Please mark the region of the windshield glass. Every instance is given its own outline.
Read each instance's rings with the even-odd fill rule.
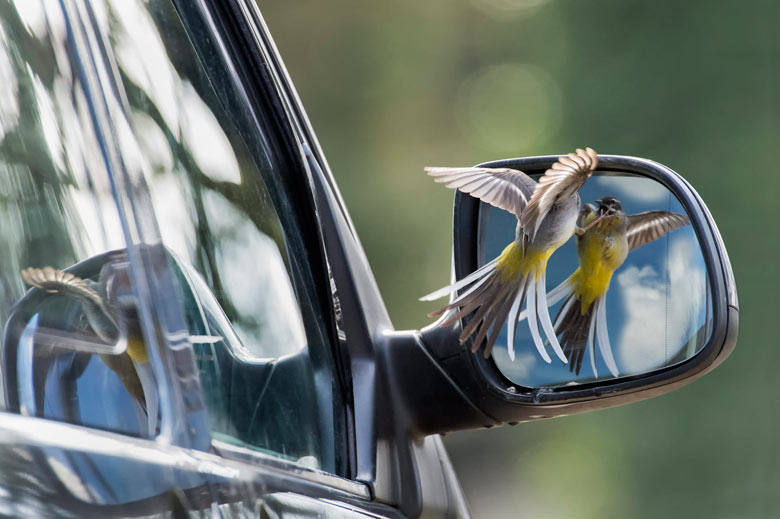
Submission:
[[[0,173],[0,320],[3,324],[2,374],[6,409],[24,414],[150,437],[159,433],[159,391],[139,322],[122,227],[100,141],[93,128],[91,106],[70,43],[63,14],[58,4],[50,3],[4,6],[0,14]]]

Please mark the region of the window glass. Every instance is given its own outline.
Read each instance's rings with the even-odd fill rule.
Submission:
[[[8,411],[143,436],[155,436],[159,426],[159,394],[139,324],[122,229],[110,180],[91,121],[90,106],[58,2],[30,2],[0,5],[0,220],[0,321],[3,325],[2,353],[3,403]]]
[[[315,317],[302,313],[298,297],[308,289],[296,266],[306,259],[290,257],[290,239],[300,239],[300,233],[291,220],[283,220],[291,202],[278,185],[270,184],[283,170],[274,131],[265,129],[260,135],[247,123],[246,110],[234,110],[238,96],[227,79],[229,75],[194,15],[182,7],[182,19],[167,0],[138,1],[118,0],[106,4],[110,38],[130,108],[132,125],[148,168],[147,179],[163,241],[169,251],[179,283],[179,298],[185,310],[209,415],[214,446],[247,448],[342,474],[343,410],[335,380],[329,346]]]

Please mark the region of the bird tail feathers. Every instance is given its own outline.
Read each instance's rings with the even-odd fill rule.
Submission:
[[[577,294],[572,293],[565,301],[555,320],[555,331],[560,337],[560,342],[569,361],[571,371],[579,375],[584,356],[587,350],[593,375],[598,378],[598,374],[595,358],[595,349],[597,344],[602,358],[612,376],[619,377],[619,372],[612,351],[607,329],[606,312],[606,295],[599,297],[586,310],[582,312],[581,301]]]
[[[466,290],[453,298],[451,302],[438,310],[430,313],[428,317],[439,317],[449,311],[453,311],[439,326],[449,326],[472,313],[474,314],[464,327],[459,337],[460,344],[464,343],[473,335],[472,351],[476,352],[484,341],[485,344],[484,357],[489,357],[498,335],[518,293],[524,290],[525,282],[520,285],[503,282],[501,273],[496,270],[497,260],[493,260],[476,271],[455,283],[421,298],[421,300],[432,300],[465,288]]]
[[[594,359],[592,353],[593,347],[592,330],[596,321],[596,313],[597,301],[590,305],[588,309],[583,312],[580,297],[575,293],[571,293],[565,300],[555,319],[554,330],[560,337],[560,343],[569,362],[569,370],[579,375],[586,350],[590,350],[594,373],[597,377]]]

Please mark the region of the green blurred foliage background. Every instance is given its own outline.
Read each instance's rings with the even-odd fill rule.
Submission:
[[[780,161],[777,157],[780,140],[780,5],[775,0],[687,2],[628,0],[489,0],[364,2],[357,0],[259,0],[260,6],[319,137],[354,220],[397,329],[418,328],[430,322],[424,315],[439,303],[419,303],[416,298],[450,281],[452,192],[432,182],[421,170],[426,165],[469,165],[493,159],[564,152],[587,145],[602,153],[637,155],[660,161],[684,175],[701,194],[718,222],[733,263],[741,304],[740,344],[725,364],[696,383],[666,396],[616,409],[498,429],[453,434],[445,438],[475,518],[490,517],[768,517],[780,514],[780,394],[776,380],[780,351],[777,332],[780,246]]]

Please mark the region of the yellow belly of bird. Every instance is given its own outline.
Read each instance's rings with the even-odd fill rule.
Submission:
[[[625,259],[627,251],[622,242],[618,241],[606,250],[598,240],[589,241],[578,249],[580,265],[570,278],[572,285],[573,292],[579,296],[581,301],[581,313],[585,314],[595,300],[605,294],[608,290],[612,275]]]
[[[145,363],[149,361],[148,354],[145,344],[142,338],[134,335],[131,335],[128,339],[127,352],[131,359],[139,363]]]
[[[555,249],[541,250],[537,250],[531,249],[524,252],[519,244],[515,240],[502,251],[498,258],[496,270],[501,274],[502,281],[505,282],[527,276],[531,276],[537,282],[545,270],[547,262]]]
[[[572,289],[579,296],[581,303],[580,311],[584,315],[596,299],[606,293],[609,287],[613,271],[612,269],[606,268],[601,264],[589,272],[585,271],[581,265],[571,277]]]

